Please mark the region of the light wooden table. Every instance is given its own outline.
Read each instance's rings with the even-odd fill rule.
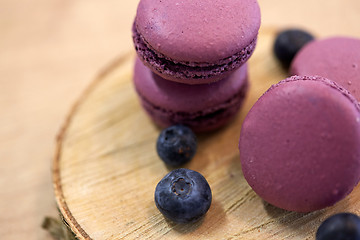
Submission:
[[[50,165],[53,154],[55,138],[64,118],[74,101],[100,70],[105,65],[113,59],[133,50],[130,30],[138,1],[52,0],[32,0],[28,1],[0,0],[0,108],[2,112],[0,119],[0,159],[1,163],[0,180],[0,239],[52,239],[40,227],[44,215],[56,216],[56,209],[50,177]],[[280,0],[259,0],[262,11],[262,26],[280,28],[291,26],[306,28],[319,37],[338,35],[346,35],[360,37],[360,2],[356,0],[343,1],[339,0],[294,0],[290,1]]]

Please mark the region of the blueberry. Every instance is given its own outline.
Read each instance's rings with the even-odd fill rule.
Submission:
[[[157,144],[156,146],[159,157],[167,164],[171,166],[176,167],[181,165],[191,160],[195,154],[197,146],[196,137],[190,128],[182,125],[174,125],[163,130],[160,134],[157,140]]]
[[[360,219],[357,215],[350,213],[339,213],[328,218],[322,223],[317,231],[316,236],[316,240],[360,240]]]
[[[289,67],[293,59],[298,51],[305,45],[309,42],[313,40],[314,38],[311,34],[302,30],[296,29],[289,29],[279,33],[275,41],[274,48],[274,52],[279,61],[283,64],[284,67]]]
[[[177,223],[185,223],[194,222],[200,219],[207,212],[210,207],[212,199],[212,195],[210,187],[205,178],[199,172],[187,169],[181,168],[172,171],[165,176],[157,185],[155,191],[155,203],[160,212],[167,218]]]

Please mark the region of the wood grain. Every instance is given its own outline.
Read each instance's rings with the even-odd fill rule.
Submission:
[[[30,0],[26,1],[0,0],[0,108],[2,113],[0,120],[0,160],[1,164],[0,189],[0,233],[1,239],[12,240],[24,239],[31,240],[47,240],[52,238],[40,227],[45,215],[58,216],[51,183],[50,166],[54,148],[54,139],[69,109],[78,96],[105,64],[118,56],[123,56],[133,48],[130,31],[138,0],[127,1],[109,0],[105,1],[71,0]],[[290,1],[278,0],[259,0],[262,16],[262,26],[266,28],[279,28],[298,26],[309,30],[319,37],[335,35],[347,35],[360,37],[360,29],[358,25],[360,18],[360,1],[356,0],[294,0]],[[253,85],[253,88],[259,88],[259,94],[263,87]]]
[[[244,179],[242,174],[237,146],[242,122],[248,111],[261,94],[271,85],[283,79],[286,75],[271,54],[273,40],[278,29],[264,26],[260,32],[258,46],[255,53],[249,62],[251,87],[244,106],[235,119],[227,126],[217,131],[199,136],[199,147],[195,158],[184,167],[198,171],[206,177],[212,189],[213,195],[213,203],[205,218],[195,224],[175,224],[166,220],[156,208],[153,197],[156,184],[169,170],[158,158],[155,149],[155,142],[160,130],[150,120],[140,106],[132,84],[132,72],[134,53],[125,59],[121,59],[106,69],[84,93],[71,112],[58,139],[58,146],[53,165],[53,173],[56,198],[62,214],[73,231],[82,239],[157,239],[161,238],[172,239],[313,239],[316,229],[324,218],[337,212],[348,211],[359,214],[360,187],[356,188],[352,194],[334,206],[327,209],[306,214],[285,211],[274,207],[264,202],[253,192]]]
[[[105,1],[69,0],[32,0],[24,1],[0,0],[0,107],[1,111],[0,126],[0,190],[0,239],[5,240],[48,240],[53,238],[40,227],[45,216],[58,217],[51,179],[51,163],[55,144],[55,138],[71,106],[85,88],[104,65],[111,60],[126,53],[133,48],[130,34],[131,24],[135,13],[137,2],[112,0]]]

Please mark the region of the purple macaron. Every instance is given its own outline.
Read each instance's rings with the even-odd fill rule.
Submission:
[[[138,59],[135,61],[134,81],[135,87],[141,101],[142,105],[153,121],[162,127],[166,127],[175,124],[183,124],[189,126],[194,132],[201,132],[213,130],[222,126],[229,122],[237,113],[244,100],[248,86],[247,73],[247,64],[244,65],[227,78],[217,82],[213,83],[198,85],[193,85],[183,84],[166,80],[155,74]]]
[[[359,102],[360,100],[360,39],[345,37],[333,37],[331,38],[315,41],[314,41],[305,46],[296,56],[291,65],[290,72],[293,75],[319,75],[327,78],[346,88]]]
[[[360,174],[360,111],[359,104],[349,92],[335,83],[323,77],[294,76],[284,80],[270,88],[255,104],[249,112],[244,121],[239,142],[240,158],[244,177],[256,193],[266,201],[273,205],[287,210],[301,212],[308,212],[321,209],[332,205],[347,196],[359,182]]]
[[[254,51],[260,24],[260,9],[256,0],[192,0],[171,1],[151,0],[141,0],[138,6],[137,13],[133,27],[133,39],[138,56],[151,70],[165,79],[188,84],[200,84],[213,82],[223,78],[244,64]]]

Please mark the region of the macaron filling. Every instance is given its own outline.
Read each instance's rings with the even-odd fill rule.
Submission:
[[[232,71],[237,69],[247,61],[252,54],[256,46],[257,38],[256,36],[247,46],[237,53],[226,58],[220,59],[215,63],[197,62],[191,62],[179,61],[169,58],[158,52],[143,38],[136,28],[136,23],[133,24],[133,38],[136,50],[140,59],[156,73],[161,75],[162,77],[167,78],[166,76],[171,76],[171,80],[178,79],[182,80],[187,78],[188,83],[199,84],[204,83],[200,80],[203,79],[206,83],[210,79],[218,80],[225,77],[227,73],[231,73]]]
[[[146,111],[153,119],[157,124],[163,127],[166,127],[171,125],[180,123],[188,126],[196,132],[200,132],[212,130],[221,126],[228,122],[229,118],[233,117],[238,111],[242,104],[248,88],[248,82],[246,81],[241,88],[236,94],[232,96],[226,101],[211,108],[197,111],[195,112],[188,112],[174,111],[157,106],[152,103],[143,96],[138,92],[141,99],[141,103]]]

